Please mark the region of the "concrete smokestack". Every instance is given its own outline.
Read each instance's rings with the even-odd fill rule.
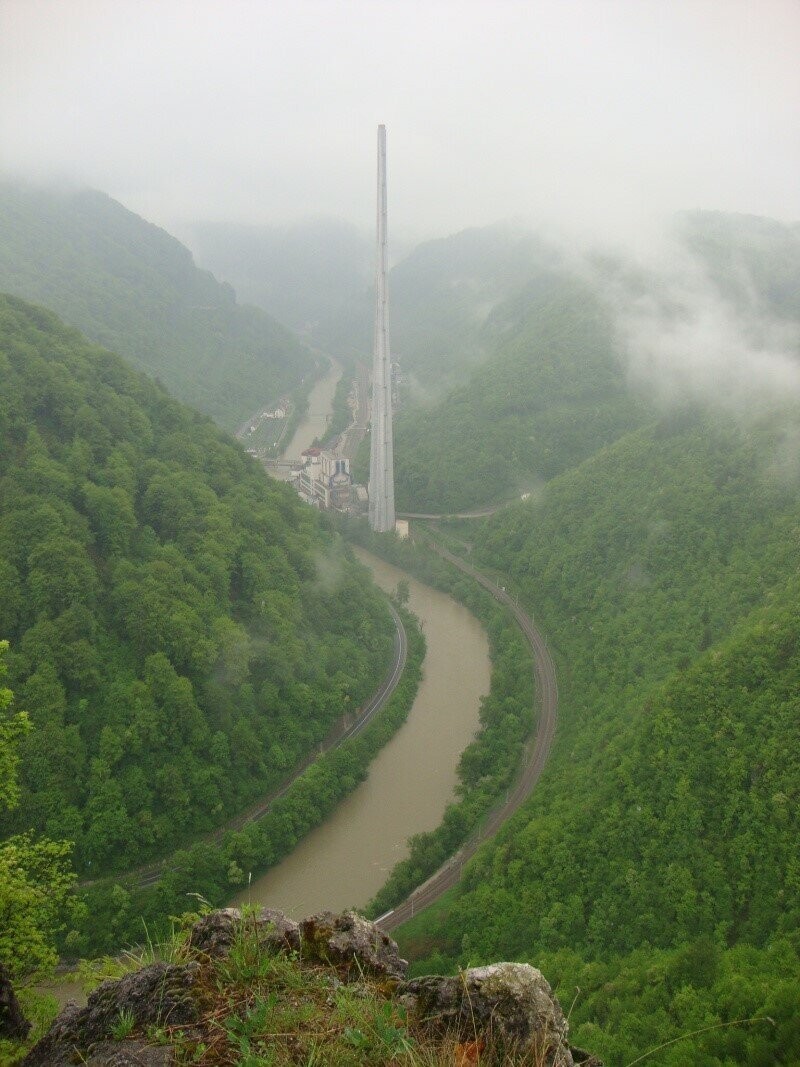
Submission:
[[[371,443],[369,497],[369,520],[371,528],[378,532],[393,531],[395,526],[392,419],[392,390],[388,319],[387,191],[386,176],[386,128],[382,124],[378,129],[377,214],[376,310],[375,321],[371,423]]]

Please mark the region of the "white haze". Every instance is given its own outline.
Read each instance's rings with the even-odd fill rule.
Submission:
[[[754,299],[733,307],[686,254],[667,250],[653,270],[660,220],[678,210],[704,208],[800,220],[800,3],[789,0],[269,0],[0,0],[0,139],[5,173],[91,185],[175,233],[191,221],[218,220],[265,224],[321,215],[342,217],[370,232],[374,208],[375,126],[388,124],[392,241],[441,235],[514,216],[537,227],[614,240],[649,256],[658,295],[633,296],[627,288],[604,283],[634,379],[652,386],[666,402],[700,396],[743,410],[757,396],[798,396],[797,332],[769,317]]]
[[[700,400],[741,414],[762,412],[764,404],[772,406],[777,402],[796,403],[800,398],[800,324],[774,315],[761,300],[744,266],[740,267],[736,300],[720,291],[699,260],[675,242],[663,237],[647,260],[637,260],[634,274],[608,276],[590,268],[589,274],[613,316],[620,349],[627,362],[632,382],[667,406]]]
[[[652,216],[699,207],[755,213],[788,220],[800,218],[800,5],[794,0],[296,0],[0,0],[0,139],[6,171],[90,184],[168,229],[200,219],[269,223],[322,214],[343,217],[369,231],[373,217],[375,126],[388,125],[392,235],[425,238],[512,216],[634,238]]]

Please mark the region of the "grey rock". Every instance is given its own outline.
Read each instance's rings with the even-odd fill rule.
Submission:
[[[88,1067],[172,1067],[176,1062],[174,1049],[170,1046],[158,1045],[150,1045],[140,1040],[127,1040],[122,1042],[113,1041],[96,1043],[92,1047],[85,1062]]]
[[[48,1031],[23,1060],[24,1067],[62,1067],[87,1058],[94,1046],[109,1039],[122,1014],[131,1015],[134,1030],[150,1026],[181,1026],[194,1023],[199,1018],[198,964],[177,965],[158,962],[117,980],[106,980],[91,994],[84,1008],[69,1003],[56,1018]],[[124,1043],[119,1043],[119,1051],[124,1052]]]
[[[454,1035],[461,1041],[485,1040],[488,1048],[497,1056],[529,1057],[547,1067],[574,1067],[574,1061],[567,1041],[568,1025],[561,1008],[549,985],[539,970],[527,964],[499,963],[489,966],[470,969],[455,977],[427,976],[403,983],[398,991],[420,1023],[435,1035]]]
[[[373,923],[350,911],[337,915],[326,911],[311,916],[300,923],[303,958],[346,967],[348,971],[362,970],[366,973],[394,978],[404,978],[409,964],[399,956],[397,944]]]
[[[17,1040],[26,1038],[32,1025],[25,1017],[13,988],[9,974],[5,966],[0,962],[0,1038],[7,1038]]]
[[[213,958],[227,956],[245,922],[248,935],[256,932],[258,943],[275,952],[300,950],[300,932],[298,924],[276,909],[264,908],[255,915],[250,915],[244,920],[239,909],[230,908],[212,912],[202,918],[193,926],[189,940],[189,948]]]

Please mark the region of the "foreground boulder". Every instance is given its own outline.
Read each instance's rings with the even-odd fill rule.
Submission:
[[[427,976],[404,983],[399,989],[413,1015],[427,1028],[445,1036],[456,1036],[461,1042],[473,1042],[478,1048],[489,1047],[507,1056],[518,1056],[528,1062],[548,1067],[574,1067],[575,1062],[567,1040],[568,1025],[561,1008],[549,985],[539,970],[527,964],[500,963],[488,966],[470,969],[454,977]]]
[[[263,907],[259,912],[244,919],[239,909],[229,908],[213,912],[200,919],[191,930],[188,944],[190,949],[213,958],[220,958],[229,954],[237,939],[243,937],[254,937],[259,945],[269,951],[299,952],[301,945],[299,925],[279,911]]]
[[[326,911],[314,915],[302,921],[300,927],[303,958],[309,959],[371,974],[396,978],[404,978],[409,964],[399,956],[397,944],[375,924],[350,911],[337,915]]]
[[[141,1041],[111,1043],[123,1022],[127,1030],[145,1030],[149,1027],[172,1027],[190,1025],[198,1020],[200,1014],[199,963],[173,964],[157,962],[120,979],[104,981],[90,996],[84,1009],[69,1003],[60,1013],[48,1031],[23,1060],[24,1067],[64,1067],[77,1063],[102,1066],[113,1063],[118,1067],[125,1063],[156,1065],[172,1062],[163,1049],[153,1049],[154,1058],[141,1059],[145,1046]],[[120,1060],[119,1054],[129,1058]]]
[[[506,963],[468,970],[456,977],[431,976],[403,982],[407,967],[394,941],[374,924],[352,912],[316,914],[298,924],[270,908],[243,916],[236,908],[209,913],[194,924],[174,963],[160,962],[99,986],[83,1009],[70,1003],[22,1063],[27,1067],[64,1067],[77,1063],[97,1067],[165,1067],[185,1063],[232,1063],[246,1045],[255,1062],[379,1064],[395,1067],[414,1062],[549,1067],[600,1067],[599,1061],[568,1046],[565,1015],[540,972],[529,965]],[[279,1004],[288,1004],[295,1023],[287,1026]],[[420,1050],[420,1059],[406,1058],[407,1051]]]

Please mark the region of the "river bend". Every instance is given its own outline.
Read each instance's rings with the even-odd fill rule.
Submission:
[[[368,778],[336,808],[326,821],[304,838],[291,854],[237,896],[235,903],[251,902],[278,908],[297,918],[322,909],[337,911],[349,907],[363,907],[383,884],[395,863],[407,856],[407,840],[411,835],[436,828],[453,793],[459,756],[478,730],[480,700],[489,690],[490,668],[488,641],[485,631],[469,611],[450,597],[427,586],[361,549],[354,549],[383,590],[393,591],[401,579],[408,581],[410,592],[409,606],[422,622],[427,648],[422,681],[407,721],[371,762]]]

